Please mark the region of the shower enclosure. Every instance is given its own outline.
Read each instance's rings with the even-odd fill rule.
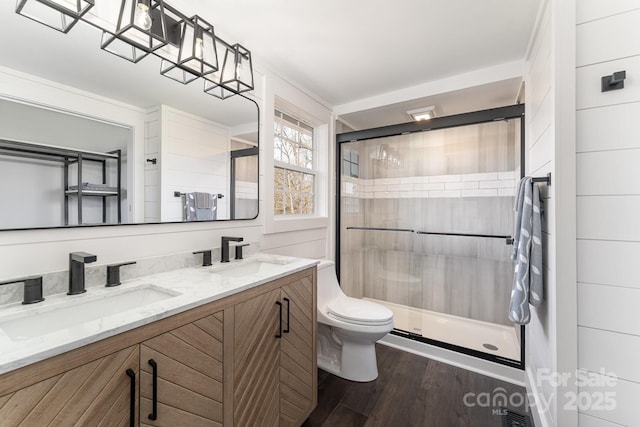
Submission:
[[[523,329],[507,320],[513,273],[511,235],[513,231],[513,209],[515,188],[520,176],[523,137],[522,133],[523,105],[501,108],[434,119],[428,122],[409,123],[338,135],[339,157],[338,243],[340,284],[347,295],[377,301],[394,311],[395,334],[516,367],[523,367]]]

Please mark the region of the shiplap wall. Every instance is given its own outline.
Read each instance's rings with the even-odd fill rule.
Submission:
[[[146,116],[145,143],[145,193],[144,216],[145,222],[155,223],[161,221],[161,206],[160,202],[161,188],[161,164],[162,160],[160,151],[161,145],[160,135],[161,129],[161,117],[160,106],[150,110]],[[146,161],[148,159],[155,159],[156,163],[154,164]]]
[[[160,196],[162,221],[183,221],[182,198],[176,198],[173,193],[202,192],[222,195],[226,196],[217,201],[217,219],[229,219],[228,210],[230,165],[228,156],[230,143],[228,128],[204,119],[163,105],[161,111],[161,191]]]
[[[597,374],[602,379],[602,375],[615,374],[618,378],[615,387],[583,387],[579,390],[588,395],[605,390],[615,393],[616,410],[599,409],[593,405],[581,409],[580,426],[595,426],[638,425],[637,407],[640,394],[640,314],[640,271],[637,266],[640,255],[640,224],[637,219],[640,208],[640,88],[640,0],[618,0],[614,1],[580,0],[577,4],[577,106],[577,218],[579,369]],[[603,93],[600,89],[600,77],[622,70],[628,72],[624,90]]]
[[[527,376],[526,380],[528,391],[538,401],[532,412],[536,419],[536,425],[549,426],[557,425],[555,390],[550,382],[537,380],[536,373],[543,369],[556,370],[553,355],[556,350],[554,339],[555,327],[555,275],[553,251],[555,247],[555,217],[554,188],[540,185],[541,195],[544,206],[543,239],[545,299],[544,304],[536,308],[531,307],[531,320],[526,329],[526,352],[525,359]],[[554,152],[555,132],[553,121],[555,95],[552,86],[552,7],[547,4],[542,15],[527,63],[527,71],[525,77],[525,99],[526,155],[527,163],[525,167],[526,175],[543,176],[553,171],[555,158]],[[539,402],[549,402],[550,406],[547,410],[539,410],[547,405]]]

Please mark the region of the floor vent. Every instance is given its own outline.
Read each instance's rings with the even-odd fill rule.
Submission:
[[[502,415],[503,420],[502,427],[533,427],[533,424],[531,422],[530,417],[524,414],[510,410],[505,408],[501,408],[503,416]]]

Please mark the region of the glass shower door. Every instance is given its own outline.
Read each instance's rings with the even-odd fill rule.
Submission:
[[[507,319],[513,269],[508,242],[513,226],[512,208],[516,183],[519,179],[520,118],[346,143],[340,144],[341,166],[340,232],[341,285],[349,296],[372,299],[392,309],[397,333],[458,348],[491,355],[520,363],[519,331]]]

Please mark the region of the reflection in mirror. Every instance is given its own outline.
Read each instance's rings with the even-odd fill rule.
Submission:
[[[20,229],[85,225],[252,219],[258,215],[258,165],[259,113],[257,103],[239,94],[222,100],[203,92],[202,78],[185,86],[159,74],[160,59],[150,54],[136,65],[99,49],[101,32],[81,21],[67,34],[59,33],[14,13],[14,1],[0,0],[0,37],[20,41],[0,44],[0,188],[8,202],[0,205],[0,229]],[[86,100],[73,108],[50,97],[44,102],[34,94],[48,86]],[[111,104],[132,120],[119,121],[102,115],[99,108],[94,107],[94,98]],[[16,79],[34,84],[20,93],[10,85]]]

